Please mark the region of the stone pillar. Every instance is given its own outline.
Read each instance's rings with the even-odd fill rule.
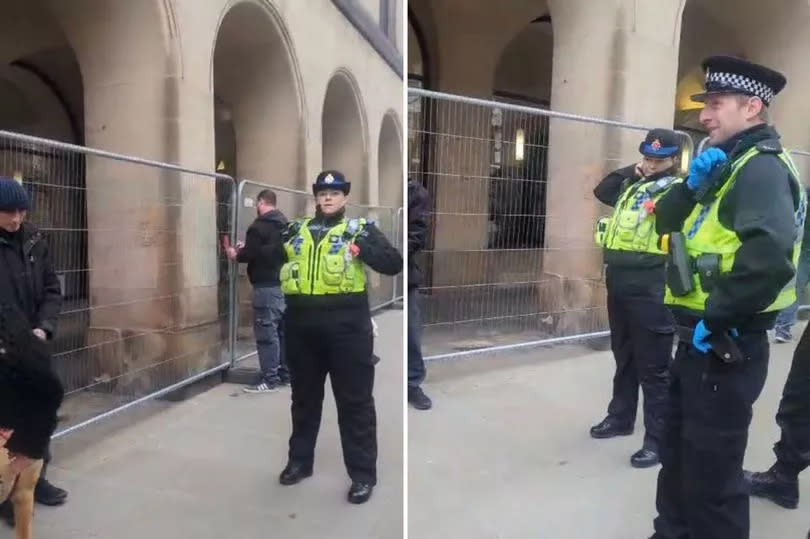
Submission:
[[[810,151],[810,131],[807,127],[810,116],[810,102],[805,91],[810,83],[810,72],[807,68],[806,52],[810,46],[810,36],[805,32],[810,8],[807,3],[794,0],[782,8],[758,14],[755,20],[742,24],[740,31],[752,41],[749,48],[751,52],[750,59],[784,73],[788,81],[784,91],[777,96],[770,108],[771,120],[783,138],[783,142],[788,148],[806,151]],[[801,174],[803,182],[807,185],[810,178],[810,156],[794,155],[794,159]]]
[[[551,105],[553,110],[652,126],[672,127],[682,0],[607,0],[599,3],[586,0],[550,0],[553,24],[554,50]],[[546,277],[541,293],[544,310],[557,314],[556,331],[560,334],[581,333],[605,327],[603,285],[601,252],[593,242],[594,221],[605,211],[592,194],[593,188],[607,172],[638,160],[637,146],[645,132],[552,118],[550,125],[550,152],[547,200],[546,247],[543,267]]]
[[[113,380],[106,388],[131,397],[152,391],[221,361],[221,334],[217,310],[217,282],[214,183],[204,178],[97,157],[86,158],[89,283],[89,361],[95,361],[98,378]],[[183,164],[213,170],[213,136],[196,137],[195,151],[180,146],[182,120],[190,109],[198,113],[204,99],[184,101],[173,32],[166,27],[162,4],[116,0],[78,0],[68,3],[52,1],[82,67],[85,98],[85,133],[87,146],[168,162],[183,161],[192,154],[202,156]],[[213,115],[210,101],[205,118]]]

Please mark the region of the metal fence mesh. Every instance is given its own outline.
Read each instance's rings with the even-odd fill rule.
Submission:
[[[608,208],[593,201],[592,190],[607,172],[637,161],[638,140],[646,128],[619,122],[552,113],[540,108],[412,89],[409,93],[409,174],[428,188],[433,207],[428,248],[417,258],[426,276],[422,289],[425,355],[430,358],[575,337],[604,335],[607,325],[601,253],[592,236],[597,218],[608,213]],[[683,164],[687,164],[692,140],[682,134],[687,147]]]
[[[217,182],[229,193],[234,189],[233,180],[180,171],[165,167],[114,159],[53,143],[1,135],[0,174],[20,180],[32,199],[28,221],[40,229],[63,290],[64,303],[52,345],[54,367],[66,387],[61,432],[213,369],[230,363],[229,339],[228,265],[218,264],[217,236],[229,230],[217,230],[218,223],[228,225],[227,220],[213,217],[230,213],[230,198],[216,200]]]

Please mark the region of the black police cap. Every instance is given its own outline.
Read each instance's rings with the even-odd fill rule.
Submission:
[[[681,149],[681,144],[678,134],[671,130],[658,128],[650,130],[645,138],[641,143],[639,147],[639,152],[644,156],[656,158],[665,158],[674,156],[680,153]]]
[[[699,102],[705,101],[706,96],[716,94],[739,94],[759,97],[766,106],[770,104],[775,96],[782,91],[787,82],[784,75],[767,67],[737,57],[725,56],[714,56],[706,59],[702,65],[706,75],[704,92],[692,96],[692,100]]]
[[[325,170],[317,175],[315,182],[312,186],[313,192],[315,194],[322,190],[333,189],[342,191],[346,196],[350,193],[351,183],[346,180],[345,176],[342,172],[335,170]]]

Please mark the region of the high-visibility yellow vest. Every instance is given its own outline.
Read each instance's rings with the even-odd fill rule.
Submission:
[[[728,179],[719,190],[714,200],[705,205],[698,203],[684,222],[683,228],[688,253],[692,261],[697,262],[701,256],[719,257],[718,271],[720,276],[732,270],[737,252],[741,243],[736,233],[722,225],[718,216],[718,209],[727,193],[731,190],[742,167],[761,152],[757,147],[753,147],[735,160],[732,164]],[[790,172],[791,181],[795,181],[801,198],[798,209],[794,212],[795,227],[794,244],[791,258],[794,268],[794,277],[781,291],[773,302],[760,312],[772,312],[784,309],[796,302],[796,280],[795,275],[802,243],[807,204],[807,196],[799,181],[799,175],[795,165],[787,152],[783,150],[778,155]],[[703,280],[695,270],[692,276],[694,288],[689,294],[682,296],[675,296],[668,285],[666,289],[665,304],[684,308],[701,313],[705,311],[705,304],[711,290],[703,287],[712,279]]]
[[[282,292],[286,295],[319,295],[357,293],[366,291],[366,278],[364,264],[351,254],[349,247],[367,224],[365,219],[344,219],[325,234],[317,246],[309,229],[310,218],[295,221],[290,225],[295,231],[283,245],[287,254],[287,262],[281,267],[280,276]]]
[[[596,244],[606,249],[663,255],[666,253],[659,247],[659,236],[656,232],[655,219],[654,213],[648,213],[643,204],[648,200],[656,201],[683,179],[672,176],[668,176],[654,181],[648,181],[640,180],[626,189],[619,198],[612,214],[598,221],[595,236]]]

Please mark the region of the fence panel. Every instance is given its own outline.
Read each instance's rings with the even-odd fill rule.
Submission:
[[[236,237],[243,241],[247,229],[256,217],[255,208],[256,197],[263,189],[271,189],[276,195],[278,209],[290,219],[314,213],[314,199],[311,192],[281,187],[250,180],[243,180],[239,182],[237,198]],[[245,265],[240,265],[235,295],[234,324],[236,325],[235,360],[240,361],[254,354],[256,350],[252,331],[253,317],[251,300],[252,288],[248,280]],[[369,219],[396,245],[398,212],[394,208],[348,204],[346,208],[347,217],[363,217]],[[368,294],[372,310],[377,310],[393,303],[395,296],[395,278],[368,271]]]
[[[229,267],[217,245],[218,235],[229,234],[229,213],[236,186],[232,178],[0,131],[0,174],[20,180],[32,199],[28,221],[38,227],[49,248],[50,257],[63,290],[64,302],[52,346],[54,367],[67,391],[58,436],[149,398],[153,398],[229,365],[231,353],[229,346]]]
[[[429,247],[418,258],[427,279],[421,289],[424,299],[424,344],[426,359],[443,359],[476,353],[608,335],[601,250],[595,245],[593,231],[596,220],[610,210],[594,199],[592,190],[609,171],[638,161],[638,144],[648,127],[548,111],[539,107],[476,99],[411,88],[409,92],[409,175],[424,183],[431,196],[433,208]],[[687,164],[692,146],[689,136],[682,134],[686,147],[683,162]]]

